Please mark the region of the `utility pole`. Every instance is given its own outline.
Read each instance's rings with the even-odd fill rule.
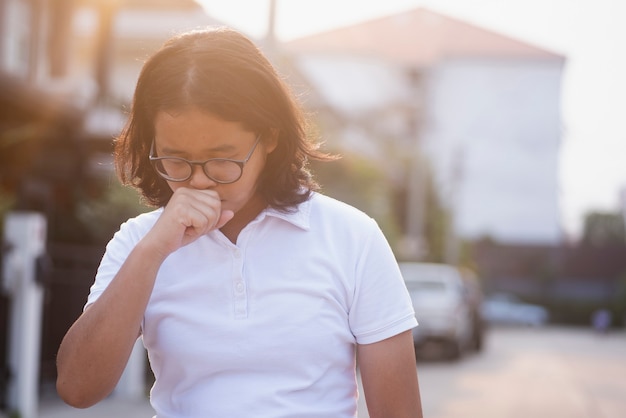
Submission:
[[[268,5],[268,18],[266,35],[263,43],[264,47],[264,51],[267,57],[276,65],[277,63],[276,61],[278,57],[277,55],[276,34],[275,35],[276,27],[276,16],[277,0],[269,0]]]
[[[110,93],[110,81],[111,67],[113,60],[113,33],[115,17],[121,0],[102,0],[99,5],[99,15],[95,69],[95,78],[98,88],[98,100],[106,99]]]
[[[69,45],[71,37],[72,20],[75,0],[55,0],[54,6],[49,9],[50,17],[50,24],[48,32],[48,37],[47,52],[49,67],[49,74],[52,79],[61,79],[67,77],[70,50]]]
[[[421,102],[423,93],[422,74],[418,69],[412,67],[408,69],[407,74],[412,94],[412,110],[410,122],[409,163],[407,171],[406,233],[404,243],[404,249],[405,257],[415,261],[422,260],[428,251],[425,237],[426,201],[426,170],[421,148],[420,137]]]
[[[459,263],[460,254],[458,233],[456,227],[459,202],[459,196],[462,184],[463,171],[463,167],[465,156],[465,149],[460,145],[456,150],[452,163],[450,185],[447,202],[448,219],[446,231],[445,244],[445,261],[449,264],[455,265]]]
[[[277,0],[269,0],[269,5],[268,26],[266,36],[266,43],[271,46],[272,50],[275,46],[276,42],[275,28],[276,22],[276,12]]]
[[[27,81],[33,85],[38,83],[41,74],[43,70],[42,66],[45,64],[42,59],[43,54],[42,47],[44,44],[42,34],[46,33],[46,22],[44,18],[46,9],[46,2],[43,0],[31,0],[30,5],[30,27],[31,29],[29,41],[28,56],[28,62]]]

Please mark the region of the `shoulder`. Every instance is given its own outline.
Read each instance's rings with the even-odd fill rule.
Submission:
[[[107,244],[104,258],[101,266],[112,260],[119,265],[124,260],[139,241],[145,236],[155,223],[162,212],[161,208],[153,211],[141,214],[125,221]]]
[[[371,220],[371,217],[359,209],[346,203],[331,197],[318,193],[313,193],[310,200],[311,210],[312,214],[339,216],[354,218],[361,220]]]
[[[314,193],[310,200],[310,221],[312,226],[323,224],[331,226],[338,229],[358,229],[363,228],[367,229],[376,224],[373,218],[364,212],[346,203],[328,196],[318,193]]]
[[[143,213],[127,220],[120,226],[120,230],[116,234],[116,236],[122,235],[140,237],[146,234],[154,225],[161,215],[163,208],[158,209]]]
[[[129,218],[124,224],[131,225],[137,227],[141,226],[146,225],[152,226],[161,215],[163,208],[159,208],[148,212],[142,213],[132,218]]]

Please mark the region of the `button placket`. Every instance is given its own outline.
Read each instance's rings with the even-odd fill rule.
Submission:
[[[235,248],[233,252],[234,262],[235,267],[234,270],[233,282],[234,302],[234,313],[236,319],[243,319],[247,318],[247,298],[246,287],[243,275],[243,259],[241,251],[239,248]]]

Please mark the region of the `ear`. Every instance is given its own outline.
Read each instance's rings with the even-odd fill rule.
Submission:
[[[278,128],[271,128],[268,133],[269,134],[263,136],[262,142],[267,155],[271,153],[276,149],[278,144],[279,130]]]

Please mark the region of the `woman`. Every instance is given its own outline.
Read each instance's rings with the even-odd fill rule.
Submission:
[[[122,182],[136,186],[148,202],[160,208],[125,222],[107,247],[83,314],[68,331],[58,352],[58,393],[69,405],[86,408],[105,398],[117,383],[137,337],[142,336],[155,377],[150,399],[158,417],[353,417],[356,413],[356,361],[357,357],[370,417],[422,417],[411,330],[416,324],[412,306],[392,252],[375,222],[360,211],[320,194],[306,168],[307,158],[326,159],[306,137],[300,110],[268,61],[248,39],[235,31],[225,28],[191,32],[169,40],[142,68],[128,124],[116,142],[116,163]]]

